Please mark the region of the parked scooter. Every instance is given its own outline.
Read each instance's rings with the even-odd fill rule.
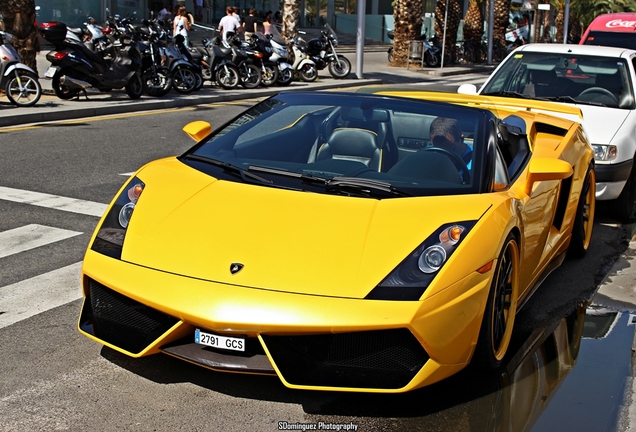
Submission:
[[[252,51],[252,57],[254,61],[261,69],[262,85],[268,87],[277,83],[279,74],[278,65],[271,60],[274,51],[269,40],[262,33],[254,33],[248,42],[248,46]]]
[[[112,60],[107,60],[101,55],[92,51],[83,44],[67,38],[67,26],[62,22],[52,21],[40,23],[39,30],[43,38],[54,45],[54,49],[47,54],[46,58],[51,64],[45,74],[46,78],[52,79],[52,86],[55,93],[60,99],[70,99],[77,96],[88,88],[95,88],[102,92],[109,92],[113,89],[125,88],[126,92],[131,99],[136,99],[142,96],[143,88],[140,73],[141,63],[141,54],[136,41],[128,34],[123,35],[117,40],[118,44],[108,48],[112,54]]]
[[[388,61],[389,63],[393,61],[393,44],[387,49]],[[389,30],[391,31],[387,31],[387,36],[392,42],[394,38],[394,30]]]
[[[312,82],[317,79],[318,73],[315,62],[306,53],[306,43],[300,38],[297,36],[290,39],[289,44],[291,48],[293,61],[292,67],[295,73],[305,82]],[[302,49],[303,45],[305,49]],[[301,33],[305,32],[298,32]]]
[[[6,94],[11,103],[21,107],[27,107],[32,106],[38,102],[42,93],[41,85],[38,80],[36,72],[31,68],[21,63],[18,53],[10,43],[14,39],[12,35],[0,30],[0,88],[4,88]]]
[[[218,36],[211,40],[202,38],[203,48],[197,47],[202,56],[201,62],[203,77],[204,79],[214,81],[224,89],[232,89],[236,88],[240,81],[240,74],[238,68],[231,60],[232,54],[232,49],[221,46],[221,38]]]
[[[267,37],[273,50],[273,54],[269,59],[277,64],[279,75],[276,83],[281,86],[287,86],[293,81],[294,75],[294,70],[292,66],[288,61],[289,53],[286,43],[279,34],[274,35],[270,34]]]
[[[317,38],[307,41],[307,53],[315,63],[318,70],[322,70],[327,67],[331,75],[335,78],[346,78],[349,74],[351,70],[351,63],[346,57],[337,53],[336,49],[338,42],[335,31],[327,24],[325,24],[325,30],[321,30],[321,36]]]

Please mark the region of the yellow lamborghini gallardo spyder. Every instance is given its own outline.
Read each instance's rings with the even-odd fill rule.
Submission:
[[[370,392],[405,392],[440,381],[474,362],[485,369],[497,369],[506,358],[516,314],[543,280],[567,255],[582,256],[589,249],[595,209],[595,175],[592,149],[578,123],[540,113],[546,102],[532,101],[522,108],[509,105],[517,100],[453,94],[389,91],[382,94],[314,92],[284,92],[262,101],[213,132],[208,122],[189,123],[183,130],[199,143],[182,155],[154,161],[139,169],[122,188],[97,226],[84,259],[82,277],[84,300],[78,324],[83,335],[135,358],[161,352],[218,371],[275,375],[290,388]],[[573,108],[553,105],[553,109],[577,111]]]

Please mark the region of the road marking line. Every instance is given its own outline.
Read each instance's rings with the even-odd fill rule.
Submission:
[[[467,80],[462,81],[461,84],[483,84],[485,81],[484,77],[479,79]],[[451,82],[447,83],[442,83],[443,85],[448,86],[457,86],[457,82]]]
[[[80,283],[80,277],[82,261],[74,264],[28,279],[0,288],[0,329],[46,311],[78,299],[82,297]]]
[[[107,204],[105,204],[43,193],[10,188],[0,186],[0,199],[21,203],[29,204],[38,206],[87,215],[101,217],[107,208]]]
[[[15,254],[69,238],[83,234],[82,232],[73,231],[35,224],[32,224],[5,231],[0,233],[0,258]]]

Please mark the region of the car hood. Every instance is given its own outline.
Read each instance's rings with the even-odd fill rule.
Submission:
[[[609,144],[619,129],[621,128],[631,111],[627,110],[603,107],[584,105],[575,105],[580,108],[583,114],[583,125],[589,140],[593,144]]]
[[[176,160],[151,163],[137,174],[146,185],[135,210],[124,241],[122,260],[146,267],[194,278],[261,289],[338,297],[363,298],[436,229],[446,223],[479,219],[492,204],[486,195],[383,199],[356,198],[280,189],[228,181],[219,181],[184,165]],[[237,262],[244,267],[234,275],[230,270]],[[457,280],[466,275],[458,273]]]

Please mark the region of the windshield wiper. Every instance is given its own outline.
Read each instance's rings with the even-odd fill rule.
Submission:
[[[411,196],[411,195],[394,187],[390,183],[371,179],[352,177],[334,177],[326,182],[325,186],[329,189],[336,188],[343,190],[348,190],[350,189],[368,195],[374,190],[394,195],[403,196]]]
[[[482,93],[482,95],[487,96],[495,96],[514,97],[526,99],[532,99],[532,97],[518,92],[508,91],[500,91],[498,92]]]
[[[259,182],[259,183],[272,184],[272,181],[264,178],[232,164],[218,160],[202,156],[190,154],[185,156],[186,159],[196,160],[197,161],[214,165],[220,168],[225,172],[233,174],[238,174],[243,181],[255,180]]]
[[[562,96],[545,97],[544,99],[551,101],[561,102],[578,103],[580,102],[574,98],[570,96],[564,95],[560,95]]]
[[[267,167],[255,166],[251,165],[247,169],[263,172],[297,178],[308,183],[316,183],[325,186],[326,189],[352,190],[358,193],[361,193],[366,196],[370,195],[372,190],[380,191],[389,194],[401,196],[411,196],[411,195],[396,188],[387,182],[369,179],[354,177],[340,177],[326,178],[304,173],[299,173]]]

